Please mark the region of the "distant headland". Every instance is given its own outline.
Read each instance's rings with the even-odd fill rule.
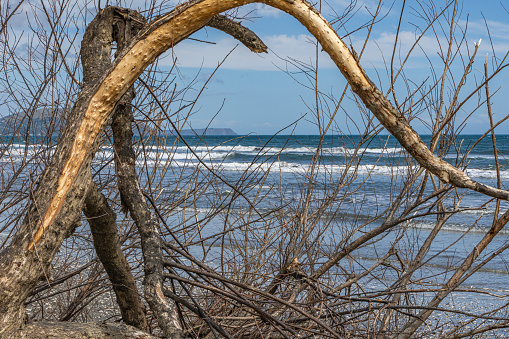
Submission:
[[[229,128],[208,128],[206,129],[184,129],[179,133],[183,136],[235,136],[238,134]],[[174,131],[167,131],[167,134],[174,135]]]
[[[63,122],[62,112],[58,110],[53,111],[47,108],[43,108],[31,112],[8,115],[0,118],[0,133],[3,135],[13,135],[19,133],[24,134],[28,132],[31,136],[41,136],[50,134],[54,135],[59,134]],[[28,127],[30,123],[30,129]]]
[[[30,135],[37,136],[41,136],[51,134],[56,135],[60,134],[60,130],[63,126],[63,114],[59,111],[54,112],[46,108],[33,111],[30,116],[23,114],[14,114],[2,117],[0,117],[0,133],[3,135],[13,135],[20,132],[23,134],[29,131]],[[184,129],[180,131],[180,135],[185,136],[235,136],[238,134],[230,128],[203,128],[199,129]],[[171,130],[166,130],[162,133],[166,135],[176,135],[175,131]],[[132,131],[137,134],[138,130],[137,128]],[[30,124],[30,128],[28,130],[28,124]]]

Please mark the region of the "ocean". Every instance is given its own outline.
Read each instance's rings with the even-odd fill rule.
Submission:
[[[292,238],[302,240],[302,248],[298,252],[299,260],[309,274],[326,261],[332,254],[382,224],[388,215],[388,211],[411,176],[419,170],[419,166],[392,136],[327,136],[303,135],[283,136],[248,135],[244,136],[185,136],[185,143],[176,137],[163,137],[141,140],[136,142],[138,174],[143,188],[159,206],[166,223],[162,234],[190,245],[192,254],[218,269],[224,269],[225,256],[246,263],[250,256],[263,246],[270,252],[281,251]],[[425,177],[422,173],[403,197],[403,202],[395,210],[395,217],[404,214],[405,219],[354,250],[337,264],[355,272],[364,272],[394,247],[400,256],[388,258],[383,268],[378,268],[365,278],[362,287],[363,293],[386,291],[397,279],[406,264],[411,261],[436,224],[438,211],[452,214],[433,241],[409,288],[437,288],[449,278],[490,228],[496,212],[496,201],[482,194],[462,189],[448,191],[441,195],[432,195],[440,182],[427,178],[425,188],[421,186]],[[502,251],[470,276],[442,305],[470,312],[488,311],[504,304],[509,300],[509,253]],[[452,140],[447,140],[434,153],[463,170],[474,180],[497,187],[497,175],[491,135],[479,141],[480,135],[461,135]],[[501,187],[507,189],[509,182],[509,135],[498,135],[497,140]],[[2,165],[22,161],[26,149],[31,157],[45,148],[37,143],[27,148],[22,142],[3,148]],[[105,143],[96,155],[93,167],[98,178],[114,172],[112,147]],[[473,266],[509,244],[509,229],[503,229]],[[338,274],[327,278],[339,284],[346,279]],[[433,292],[422,292],[416,299],[429,300]],[[307,219],[303,229],[299,230],[295,217]],[[508,202],[500,202],[500,215],[509,208]],[[430,144],[431,136],[422,136],[424,143]],[[427,198],[416,204],[418,196]]]
[[[161,173],[155,177],[162,178],[160,199],[172,199],[172,195],[188,188],[180,182],[187,177],[219,181],[218,186],[210,187],[195,202],[193,209],[203,217],[214,207],[236,201],[228,213],[240,213],[250,208],[246,198],[255,203],[260,214],[283,207],[289,218],[301,207],[305,194],[310,191],[313,197],[310,209],[317,210],[324,201],[333,200],[319,218],[334,221],[322,232],[323,247],[334,246],[346,232],[343,227],[351,230],[362,224],[363,229],[348,235],[354,239],[361,234],[380,225],[384,220],[384,210],[390,206],[410,174],[418,170],[419,166],[392,136],[374,136],[361,142],[361,136],[325,136],[321,142],[321,150],[317,153],[321,137],[312,135],[280,136],[243,136],[184,137],[188,146],[173,138],[165,139],[165,145],[151,148],[149,142],[143,149],[146,155],[138,158],[139,167],[150,168],[157,164]],[[447,221],[434,241],[424,261],[427,267],[449,269],[458,266],[492,225],[496,203],[490,198],[476,192],[460,189],[443,198],[444,210],[450,211],[455,207],[460,210]],[[497,175],[491,135],[479,141],[480,135],[461,135],[440,152],[445,160],[463,169],[474,180],[497,187]],[[475,286],[499,293],[509,292],[507,281],[509,254],[503,252],[481,268],[481,273],[475,274],[465,282],[465,286]],[[436,215],[420,217],[400,225],[396,228],[407,231],[401,241],[401,248],[410,248],[413,254],[436,224]],[[402,232],[393,230],[383,234],[383,240],[356,250],[351,255],[367,260],[374,260],[388,249]],[[509,135],[498,135],[496,139],[498,148],[501,185],[508,189],[509,179]],[[504,228],[485,252],[490,254],[508,243],[509,230]],[[423,203],[424,210],[415,209],[414,214],[434,211],[433,207]],[[220,181],[239,187],[245,197],[239,197],[233,188]],[[500,215],[509,208],[508,202],[501,202]],[[433,185],[429,181],[423,195],[431,194]],[[422,136],[423,141],[429,145],[431,136]],[[316,165],[312,167],[313,159],[318,154]],[[210,235],[217,231],[212,227]],[[407,199],[412,202],[410,193]],[[221,221],[218,229],[224,226]]]
[[[337,203],[331,218],[354,218],[358,220],[368,220],[388,206],[410,173],[415,172],[419,167],[392,136],[378,136],[367,138],[361,143],[361,136],[325,136],[321,142],[321,150],[317,153],[321,137],[314,135],[250,135],[246,136],[184,136],[187,146],[181,140],[171,137],[137,141],[137,163],[141,179],[145,184],[157,182],[161,198],[171,199],[172,194],[187,188],[189,178],[212,178],[221,183],[221,193],[215,186],[196,200],[196,209],[206,212],[210,206],[210,196],[218,195],[227,196],[236,192],[224,182],[240,187],[246,199],[263,193],[263,198],[256,201],[259,210],[276,209],[283,199],[288,203],[300,201],[304,190],[309,189],[309,179],[313,177],[312,191],[316,201],[329,198],[332,190],[339,186],[344,187],[338,192],[334,192]],[[497,175],[492,143],[490,135],[479,141],[480,135],[459,135],[441,157],[462,169],[474,180],[493,186],[497,186]],[[463,252],[490,228],[496,204],[482,194],[461,189],[457,191],[464,195],[458,208],[465,210],[457,213],[442,227],[442,232],[466,236],[461,245],[462,251],[454,246],[449,252]],[[46,146],[36,143],[27,147],[24,143],[16,142],[3,148],[2,164],[21,162],[26,150],[28,159],[48,150]],[[509,135],[500,135],[496,137],[499,156],[501,185],[507,188],[509,183]],[[102,171],[114,169],[112,146],[101,146],[95,157],[94,166]],[[425,218],[409,225],[415,229],[427,230],[434,227],[434,218]],[[503,254],[488,267],[507,273],[506,258]],[[502,230],[499,243],[505,243],[509,230]],[[444,199],[445,206],[451,208],[457,199]],[[502,202],[500,209],[502,214],[509,206],[508,202]],[[246,208],[249,203],[238,198],[240,208]],[[428,146],[431,138],[425,135],[421,137]],[[316,167],[310,166],[318,153]]]

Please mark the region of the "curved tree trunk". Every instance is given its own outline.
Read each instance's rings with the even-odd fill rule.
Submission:
[[[249,3],[260,2],[281,9],[298,19],[317,39],[339,68],[357,94],[378,119],[399,141],[419,163],[446,183],[480,192],[498,198],[509,200],[509,192],[483,185],[472,180],[464,173],[433,155],[407,121],[376,88],[368,78],[346,46],[328,24],[310,4],[301,0],[195,0],[182,5],[149,25],[118,58],[110,70],[82,91],[73,109],[51,162],[40,181],[27,217],[12,242],[2,253],[0,259],[0,334],[14,331],[22,325],[24,317],[23,303],[39,279],[43,279],[52,259],[65,237],[72,232],[73,223],[79,215],[90,177],[89,170],[91,160],[103,130],[116,104],[143,71],[149,65],[162,53],[208,23],[212,17],[226,10]],[[96,34],[106,34],[107,32],[99,30]],[[87,51],[81,57],[87,57]]]
[[[88,220],[93,238],[95,250],[105,269],[116,295],[116,299],[124,322],[141,330],[147,330],[147,323],[144,308],[133,276],[128,263],[122,252],[116,226],[116,216],[107,201],[94,182],[91,181],[84,202],[83,211]],[[84,86],[97,81],[99,77],[111,67],[111,43],[116,40],[119,51],[125,46],[126,42],[131,40],[145,24],[145,19],[135,11],[113,7],[108,7],[95,17],[85,33],[83,50],[89,58],[83,58]],[[134,90],[132,87],[121,100],[130,104],[134,96]],[[98,28],[106,34],[97,34]]]

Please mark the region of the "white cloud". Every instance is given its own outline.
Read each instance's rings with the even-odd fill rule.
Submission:
[[[503,22],[491,20],[486,20],[486,23],[482,20],[468,22],[467,30],[467,34],[469,41],[469,46],[472,46],[480,40],[478,39],[483,39],[478,53],[491,55],[495,51],[500,58],[509,51],[509,24]],[[466,21],[460,21],[460,24],[463,28],[467,25]],[[489,37],[492,39],[490,43]],[[489,36],[488,34],[488,28],[489,30]]]
[[[473,35],[473,34],[481,36],[487,36],[487,27],[489,30],[490,34],[493,38],[505,40],[509,40],[509,24],[503,22],[491,20],[486,20],[486,23],[482,20],[472,21],[467,22],[463,20],[459,21],[459,25],[463,27],[467,27],[469,35]]]
[[[274,35],[261,38],[269,48],[269,53],[257,54],[250,52],[245,46],[239,45],[228,58],[221,68],[230,69],[263,70],[277,70],[277,67],[286,68],[286,58],[296,59],[307,64],[311,63],[315,56],[316,50],[314,44],[310,43],[312,37],[308,35],[303,34],[301,35]],[[172,56],[177,58],[178,65],[181,67],[201,67],[212,68],[217,67],[218,63],[239,43],[231,38],[223,38],[214,45],[201,43],[192,41],[185,41],[176,46],[172,52]],[[326,53],[321,52],[322,56],[320,62],[321,67],[333,68],[334,65]],[[163,64],[168,64],[172,62],[171,57],[166,56],[164,60],[161,60]]]
[[[284,13],[282,11],[273,7],[262,4],[256,4],[252,5],[256,11],[256,14],[263,17],[277,17],[282,16],[280,15]],[[247,10],[251,6],[245,6]]]
[[[396,34],[392,32],[383,32],[376,38],[368,42],[366,54],[366,58],[375,62],[380,59],[380,58],[375,55],[382,53],[385,58],[390,58],[394,49],[394,44],[396,40]],[[414,47],[412,52],[414,57],[435,54],[439,51],[440,47],[439,42],[434,38],[424,36],[419,41],[419,46]],[[401,31],[398,36],[398,41],[396,47],[396,54],[404,57],[412,48],[418,38],[413,32],[405,31]]]
[[[254,54],[240,44],[221,67],[225,69],[270,70],[284,69],[288,64],[285,60],[291,60],[295,59],[306,64],[314,64],[316,49],[313,37],[307,34],[295,35],[280,34],[261,37],[269,49],[269,54]],[[191,41],[184,41],[174,48],[173,55],[177,58],[179,67],[195,67],[216,68],[218,63],[239,43],[231,38],[226,37],[217,41],[215,45],[207,44]],[[369,41],[363,54],[361,64],[366,68],[380,68],[385,66],[384,61],[390,61],[396,36],[393,32],[382,32],[375,38]],[[425,55],[434,58],[440,50],[440,46],[446,50],[447,46],[444,38],[438,41],[434,38],[425,36],[419,40],[419,46],[414,48],[410,59],[407,63],[407,67],[428,67],[428,62],[424,59]],[[403,31],[399,33],[395,62],[402,61],[417,39],[416,35],[409,31]],[[321,51],[319,64],[321,68],[332,68],[336,67],[328,55]],[[351,42],[358,54],[364,43],[360,38]],[[168,64],[172,62],[171,58],[166,57],[163,63]]]

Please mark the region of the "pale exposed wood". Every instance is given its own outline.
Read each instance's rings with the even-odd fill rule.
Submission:
[[[0,264],[0,287],[4,288],[0,295],[0,299],[7,297],[2,311],[6,312],[0,319],[0,333],[10,330],[23,321],[22,302],[35,284],[35,280],[44,276],[40,271],[47,269],[63,238],[72,232],[72,225],[69,221],[74,217],[85,194],[88,180],[86,172],[99,137],[116,104],[145,68],[149,65],[162,53],[208,23],[211,17],[231,8],[254,2],[261,2],[280,9],[297,18],[318,40],[364,103],[420,164],[444,182],[458,187],[471,189],[493,197],[509,200],[508,192],[478,183],[469,178],[466,174],[433,155],[407,121],[376,88],[370,81],[346,46],[323,18],[307,2],[300,0],[287,1],[283,0],[197,0],[185,4],[151,24],[143,35],[137,38],[96,86],[84,89],[77,102],[75,110],[76,116],[66,128],[62,136],[65,142],[58,146],[50,168],[41,179],[41,185],[46,187],[36,194],[37,207],[32,207],[22,230],[13,241],[13,245],[3,252]],[[38,250],[38,254],[23,249]]]
[[[32,250],[61,208],[67,192],[71,186],[92,144],[105,122],[109,117],[115,104],[146,67],[154,61],[156,57],[190,34],[207,24],[210,18],[228,9],[252,2],[262,2],[287,12],[300,21],[318,40],[324,49],[331,57],[348,81],[353,89],[384,126],[394,135],[405,149],[424,167],[429,170],[444,182],[458,187],[471,189],[500,199],[509,200],[508,192],[475,182],[464,173],[441,159],[433,155],[407,121],[376,88],[366,75],[348,48],[322,16],[307,2],[300,0],[291,2],[280,0],[251,1],[225,0],[203,0],[188,3],[179,7],[174,11],[154,22],[141,39],[137,40],[103,81],[91,99],[72,148],[70,157],[65,164],[60,177],[57,190],[28,249]]]

